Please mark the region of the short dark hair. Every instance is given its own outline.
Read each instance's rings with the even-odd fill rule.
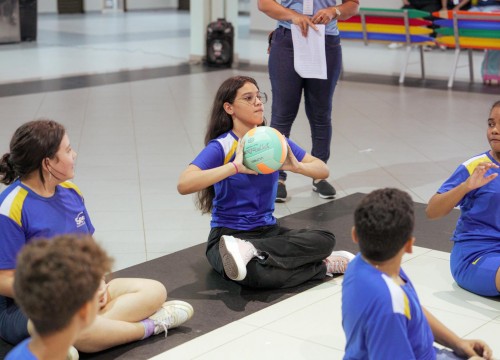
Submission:
[[[354,223],[360,249],[362,255],[369,260],[378,261],[384,261],[392,258],[400,251],[412,235],[414,227],[414,211],[412,199],[406,192],[393,188],[385,188],[376,190],[365,196],[357,207],[354,214]]]
[[[490,109],[490,115],[491,113],[496,107],[500,107],[500,100],[495,102],[494,102]]]
[[[64,126],[52,120],[40,119],[22,124],[15,132],[10,142],[10,151],[0,158],[0,182],[9,185],[18,178],[22,178],[30,174],[37,170],[43,184],[45,180],[42,171],[42,161],[46,158],[54,158],[60,146],[62,140],[66,132]]]
[[[63,235],[49,239],[36,240],[24,246],[18,255],[14,279],[14,290],[16,303],[32,322],[37,332],[41,335],[47,335],[64,329],[69,323],[75,314],[83,305],[94,297],[104,274],[110,271],[112,261],[101,247],[95,242],[91,236]]]

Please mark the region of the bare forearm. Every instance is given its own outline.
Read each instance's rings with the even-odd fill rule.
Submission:
[[[460,337],[459,337],[442,323],[433,315],[423,307],[422,308],[423,310],[434,336],[436,342],[448,348],[455,350],[459,341],[460,341]]]
[[[14,281],[14,275],[15,271],[10,269],[8,270],[0,270],[0,295],[12,298],[14,297],[13,285]]]
[[[341,12],[341,16],[336,20],[346,20],[358,14],[359,10],[359,4],[353,1],[345,1],[340,5],[336,6],[340,11]]]
[[[293,170],[292,171],[314,179],[324,179],[328,178],[329,174],[329,170],[325,163],[319,159],[315,159],[309,162],[300,162],[298,168]]]
[[[441,194],[435,194],[429,201],[428,205],[426,209],[426,214],[429,219],[435,219],[440,218],[448,214],[460,201],[469,191],[466,186],[465,182],[458,186],[453,189]]]
[[[268,16],[276,20],[284,21],[288,21],[298,14],[293,10],[286,8],[279,4],[274,0],[258,0],[258,9],[264,13]]]
[[[236,168],[231,162],[213,169],[201,170],[193,165],[190,165],[181,175],[177,187],[179,193],[183,195],[190,194],[204,189],[228,177],[237,173]]]

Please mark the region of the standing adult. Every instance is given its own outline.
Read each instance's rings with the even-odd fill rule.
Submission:
[[[297,115],[303,91],[304,91],[305,109],[311,129],[312,145],[311,155],[327,163],[330,157],[330,147],[332,135],[332,102],[335,89],[342,67],[342,57],[339,32],[337,25],[337,19],[346,20],[358,12],[359,0],[343,0],[339,6],[335,0],[282,0],[280,4],[273,0],[258,0],[258,8],[271,18],[278,20],[277,27],[272,36],[269,60],[269,72],[273,96],[272,107],[271,125],[287,137],[289,137],[293,123]],[[292,24],[297,25],[305,37],[310,29],[317,30],[316,25],[325,25],[325,46],[327,70],[327,79],[303,78],[294,70],[294,52],[291,31]],[[337,191],[326,179],[313,179],[313,190],[318,193],[321,198],[330,199],[334,197]],[[276,202],[286,202],[287,194],[285,183],[286,177],[285,171],[280,171]]]

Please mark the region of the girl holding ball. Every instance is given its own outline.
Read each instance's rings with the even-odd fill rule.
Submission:
[[[211,230],[208,237],[206,255],[213,268],[225,278],[238,282],[242,285],[257,288],[283,288],[295,286],[310,280],[320,280],[337,273],[343,273],[353,255],[345,251],[332,252],[335,245],[335,236],[331,232],[317,229],[290,229],[279,226],[273,214],[278,181],[278,172],[259,174],[243,165],[243,144],[239,141],[249,130],[264,124],[264,104],[268,97],[260,90],[254,78],[243,76],[235,76],[226,80],[220,85],[214,100],[205,137],[205,147],[180,175],[178,186],[179,193],[184,194],[198,193],[197,207],[204,213],[211,213]],[[288,155],[280,170],[290,171],[315,179],[328,177],[329,171],[325,163],[309,154],[288,138]]]

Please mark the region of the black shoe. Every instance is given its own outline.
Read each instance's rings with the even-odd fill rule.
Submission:
[[[332,199],[336,195],[336,191],[334,187],[329,183],[325,180],[320,180],[320,181],[316,183],[313,180],[313,191],[317,192],[319,194],[320,198],[327,199]]]
[[[286,202],[287,196],[287,192],[285,183],[281,181],[278,181],[278,184],[276,197],[275,202],[278,203],[282,203]]]

